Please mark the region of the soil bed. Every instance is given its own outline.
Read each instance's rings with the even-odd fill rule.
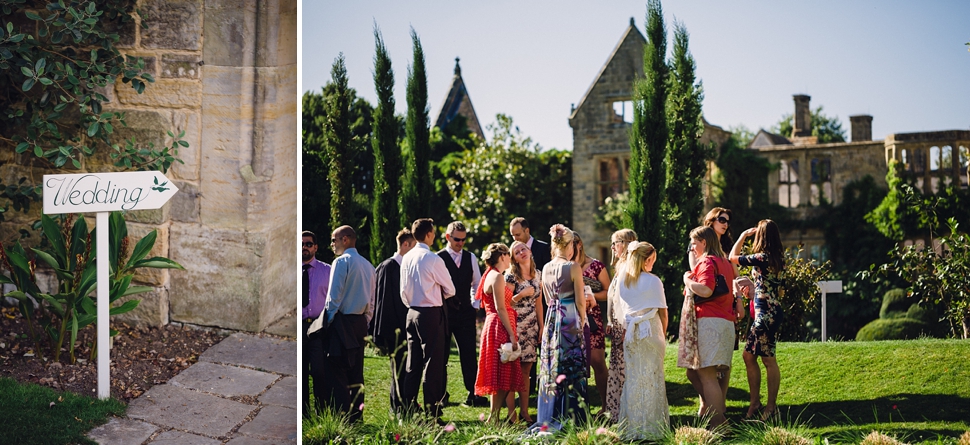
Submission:
[[[197,361],[200,354],[227,336],[216,331],[170,325],[164,327],[130,326],[124,323],[112,323],[112,328],[118,330],[111,353],[111,396],[127,403],[155,385],[164,383]],[[91,345],[95,340],[95,326],[90,326],[79,332],[76,350],[77,363],[69,364],[69,355],[66,351],[61,353],[61,363],[55,363],[45,352],[45,361],[38,357],[25,320],[16,308],[6,307],[0,309],[0,377],[8,377],[23,383],[33,383],[57,390],[95,397],[97,386],[97,359],[90,360]]]

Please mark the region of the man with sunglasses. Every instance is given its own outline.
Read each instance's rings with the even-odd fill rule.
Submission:
[[[302,298],[302,310],[301,314],[302,328],[302,340],[303,360],[302,393],[303,415],[308,416],[311,411],[309,400],[309,383],[310,367],[309,340],[307,336],[307,331],[312,323],[321,313],[326,303],[331,268],[329,264],[319,261],[315,256],[318,248],[316,235],[310,231],[302,231],[302,284],[301,288]],[[321,400],[317,399],[315,408],[319,409]]]
[[[488,406],[488,400],[484,397],[475,395],[474,388],[478,370],[478,354],[476,348],[476,326],[477,318],[476,309],[472,304],[472,299],[481,279],[481,273],[477,258],[474,254],[464,249],[467,233],[466,228],[461,221],[453,221],[448,225],[444,236],[447,242],[447,247],[436,254],[444,261],[456,291],[455,297],[445,301],[447,316],[446,339],[454,338],[457,345],[463,378],[463,382],[468,394],[464,404],[468,406]],[[446,357],[451,354],[448,348]]]
[[[376,281],[374,267],[356,251],[356,232],[350,226],[344,225],[333,231],[331,241],[332,249],[337,256],[333,262],[326,304],[322,313],[311,325],[307,332],[310,342],[311,369],[314,374],[314,393],[324,406],[333,408],[344,414],[348,414],[351,422],[357,423],[361,421],[364,395],[363,388],[364,349],[368,323],[373,314]]]

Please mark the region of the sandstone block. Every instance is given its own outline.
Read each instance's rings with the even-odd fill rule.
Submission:
[[[143,17],[142,22],[148,26],[142,29],[141,42],[142,47],[154,49],[167,49],[200,50],[201,44],[203,15],[204,9],[202,0],[145,0],[142,4]]]
[[[119,121],[113,124],[114,130],[110,140],[123,148],[128,140],[134,138],[137,146],[146,146],[153,143],[156,147],[163,146],[166,141],[167,133],[172,127],[172,121],[171,114],[167,111],[130,110],[114,107],[110,111],[123,111],[126,125],[121,125]],[[84,166],[87,171],[121,171],[120,167],[114,167],[114,160],[109,156],[115,151],[110,147],[100,142],[96,144],[97,150],[93,156],[85,159]]]
[[[198,81],[181,79],[157,79],[155,83],[147,86],[142,94],[138,94],[133,88],[121,88],[116,90],[120,103],[126,105],[135,105],[168,108],[198,108],[201,102],[202,86]]]
[[[200,55],[163,54],[161,58],[161,77],[166,78],[179,78],[198,79],[200,76],[200,68],[202,64],[202,59]]]
[[[128,313],[116,315],[112,317],[112,322],[122,322],[135,325],[166,326],[169,322],[169,293],[167,288],[163,287],[157,287],[152,291],[123,297],[116,301],[113,305],[115,307],[119,306],[130,300],[135,299],[140,301],[137,307]],[[132,285],[139,285],[137,282]]]
[[[192,183],[177,181],[176,184],[180,190],[170,201],[171,207],[171,217],[173,221],[199,223],[200,207],[200,200],[201,194],[198,186]]]
[[[172,132],[177,135],[184,131],[185,133],[182,139],[188,143],[188,147],[178,147],[178,157],[182,159],[183,163],[176,163],[172,165],[170,178],[195,181],[199,180],[200,165],[201,161],[200,156],[202,142],[201,117],[199,111],[183,110],[173,112],[175,128]]]
[[[170,227],[166,224],[157,226],[141,224],[133,224],[129,213],[128,218],[128,232],[130,240],[129,255],[134,248],[137,242],[143,238],[153,230],[157,230],[156,243],[145,258],[158,257],[168,257],[169,253],[170,239]],[[171,269],[160,269],[138,268],[132,281],[151,285],[162,286],[168,283]]]
[[[205,5],[206,11],[206,19],[204,25],[206,38],[203,47],[203,57],[208,66],[239,67],[251,67],[255,65],[256,8],[257,2],[243,2],[220,0],[207,0]]]

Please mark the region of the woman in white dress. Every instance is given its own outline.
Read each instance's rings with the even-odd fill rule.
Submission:
[[[657,257],[655,248],[649,243],[632,241],[628,246],[628,259],[626,265],[617,278],[620,283],[615,311],[625,327],[624,346],[626,374],[620,399],[619,420],[624,423],[627,439],[658,439],[669,426],[669,412],[666,394],[664,364],[666,342],[665,335],[668,323],[668,312],[662,281],[651,272]]]

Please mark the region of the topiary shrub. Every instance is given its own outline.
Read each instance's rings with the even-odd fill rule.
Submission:
[[[858,331],[856,341],[892,340],[907,339],[913,339],[917,338],[921,335],[932,335],[933,331],[931,326],[921,321],[907,318],[896,318],[892,319],[878,319],[871,322]]]
[[[904,317],[912,302],[908,297],[905,290],[897,288],[887,291],[884,295],[879,315],[880,319],[900,318]]]

